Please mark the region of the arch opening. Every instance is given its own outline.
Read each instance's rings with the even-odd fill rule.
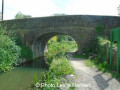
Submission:
[[[78,44],[76,40],[75,41],[74,37],[71,36],[66,34],[60,33],[55,33],[57,32],[53,33],[48,33],[41,36],[37,38],[32,47],[33,52],[34,54],[34,58],[40,57],[41,56],[45,54],[43,53],[49,52],[49,48],[48,44],[50,44],[50,40],[52,43],[57,43],[57,45],[63,45],[63,46],[67,45],[66,50],[68,51],[66,52],[76,53],[78,50]],[[57,38],[57,40],[53,40],[55,39],[56,36]]]

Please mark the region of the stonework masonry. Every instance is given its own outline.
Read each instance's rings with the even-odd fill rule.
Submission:
[[[48,17],[32,18],[22,19],[8,20],[0,21],[0,24],[6,26],[8,30],[14,30],[19,37],[21,37],[25,45],[32,49],[32,50],[34,54],[34,58],[36,58],[44,54],[44,50],[47,43],[50,38],[56,35],[68,35],[74,38],[74,39],[78,45],[78,49],[77,53],[80,54],[84,48],[84,47],[88,46],[89,47],[92,43],[93,38],[96,36],[96,29],[95,27],[99,25],[102,17],[102,25],[106,27],[105,30],[104,34],[108,36],[108,38],[110,34],[110,30],[116,27],[120,27],[120,17],[114,16],[104,16],[86,15],[68,15],[64,16],[54,16]]]

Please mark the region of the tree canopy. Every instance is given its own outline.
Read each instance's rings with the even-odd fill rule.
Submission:
[[[52,15],[55,16],[63,16],[67,14],[62,13],[56,13]]]
[[[30,15],[24,15],[23,13],[19,12],[18,12],[15,17],[15,19],[21,19],[33,17]]]

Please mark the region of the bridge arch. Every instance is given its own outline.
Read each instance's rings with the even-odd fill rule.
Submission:
[[[51,33],[47,33],[38,37],[37,38],[33,44],[32,46],[32,50],[34,54],[34,58],[36,58],[42,56],[44,53],[45,47],[50,39],[55,36],[60,35],[67,35],[73,38],[75,41],[78,47],[79,43],[74,36],[64,33],[57,32],[53,32]],[[75,52],[77,53],[78,50]],[[81,48],[77,48],[79,49]]]
[[[25,19],[9,20],[0,21],[0,24],[4,26],[5,25],[8,31],[9,30],[14,30],[17,34],[18,36],[22,38],[22,40],[26,46],[33,50],[33,54],[34,52],[34,57],[36,57],[40,56],[39,53],[43,54],[43,52],[40,52],[40,50],[43,51],[44,47],[47,42],[47,40],[51,37],[55,35],[61,34],[65,34],[70,36],[73,37],[78,45],[78,49],[77,53],[79,54],[82,53],[83,49],[86,47],[90,47],[92,43],[93,38],[96,36],[96,26],[100,25],[101,22],[104,27],[105,27],[105,32],[103,33],[109,37],[110,31],[111,29],[116,27],[120,27],[120,18],[116,16],[104,16],[86,15],[67,15],[63,16],[55,16],[45,17],[29,18]]]

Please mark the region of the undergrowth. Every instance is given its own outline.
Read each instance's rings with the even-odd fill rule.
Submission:
[[[73,57],[80,58],[85,58],[89,60],[86,60],[86,65],[93,68],[94,67],[98,68],[98,70],[111,74],[111,75],[120,81],[120,74],[116,72],[116,66],[110,66],[110,65],[107,59],[106,50],[106,43],[109,43],[110,45],[110,41],[106,38],[108,37],[100,36],[96,36],[98,37],[95,37],[91,46],[92,47],[86,47],[86,50],[84,50],[88,52],[84,52],[83,51],[84,55],[83,54],[76,56]],[[114,47],[118,46],[116,45],[118,44],[114,44]],[[90,59],[88,59],[89,56]]]
[[[72,51],[76,49],[77,48],[77,44],[73,41],[62,41],[64,40],[56,41],[50,40],[48,43],[48,50],[47,54],[46,52],[44,56],[48,58],[47,60],[48,66],[49,64],[49,69],[48,71],[43,73],[42,78],[42,80],[37,82],[38,85],[38,83],[41,84],[39,83],[47,84],[42,87],[41,86],[38,88],[42,88],[44,90],[58,90],[59,87],[58,86],[62,83],[67,83],[65,82],[69,83],[69,82],[65,80],[64,76],[71,74],[74,74],[75,76],[75,71],[73,67],[71,65],[69,61],[66,56],[66,52]],[[51,84],[54,86],[48,86],[46,85],[50,85]],[[74,87],[70,87],[73,88],[74,90]],[[35,80],[36,82],[36,79]]]
[[[17,45],[21,48],[21,54],[19,58],[25,59],[24,58],[27,60],[32,60],[33,58],[33,53],[31,49],[24,45],[22,40],[20,39],[22,38],[16,37],[15,36],[15,41]]]
[[[94,68],[98,68],[98,70],[102,71],[107,74],[109,74],[115,78],[120,82],[120,74],[115,71],[113,67],[112,69],[110,65],[109,67],[109,64],[107,62],[99,63],[98,60],[95,60],[91,59],[93,60],[88,59],[87,61],[86,59],[86,66]]]
[[[0,24],[0,72],[4,71],[2,72],[8,71],[12,69],[14,65],[16,65],[18,57],[19,59],[20,53],[20,47],[17,45],[16,44],[14,38],[13,39],[12,34],[6,31],[8,29],[6,27],[2,27]]]

